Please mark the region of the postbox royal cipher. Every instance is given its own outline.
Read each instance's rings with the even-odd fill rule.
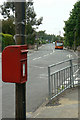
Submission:
[[[2,55],[2,80],[3,82],[18,83],[23,83],[27,81],[27,51],[28,53],[27,46],[25,45],[12,45],[7,47],[3,50]]]

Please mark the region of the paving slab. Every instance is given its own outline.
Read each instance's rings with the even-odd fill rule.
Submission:
[[[63,93],[57,97],[55,98],[57,99],[54,99],[46,104],[46,105],[40,107],[33,115],[33,116],[30,117],[34,118],[78,118],[78,87],[74,87],[76,88],[70,88],[68,89]]]

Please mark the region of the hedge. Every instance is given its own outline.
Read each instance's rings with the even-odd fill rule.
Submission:
[[[8,34],[6,34],[0,33],[0,43],[2,43],[2,52],[4,48],[9,45],[14,45],[15,43],[15,42],[12,35]]]

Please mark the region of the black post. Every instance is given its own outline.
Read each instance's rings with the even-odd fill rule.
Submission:
[[[22,45],[25,44],[25,6],[26,2],[27,1],[23,0],[23,2],[15,2],[15,32],[16,36],[15,34],[16,41],[15,39],[16,43],[16,44]],[[16,104],[16,117],[15,115],[16,119],[17,120],[22,120],[22,119],[26,120],[26,83],[20,84],[16,83],[15,86],[15,95],[16,99],[15,97],[16,101],[15,100]]]

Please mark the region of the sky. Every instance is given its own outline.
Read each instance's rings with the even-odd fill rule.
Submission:
[[[63,28],[65,26],[64,21],[68,20],[70,12],[73,8],[73,5],[78,1],[76,0],[34,0],[34,8],[38,18],[41,17],[43,17],[43,21],[42,23],[44,24],[40,25],[39,30],[46,30],[46,33],[50,34],[61,35],[63,36],[64,31]]]
[[[34,2],[34,9],[37,15],[37,18],[43,17],[43,21],[41,25],[39,26],[38,31],[41,30],[45,30],[47,34],[52,34],[59,35],[63,36],[64,30],[63,31],[64,25],[65,27],[64,21],[68,20],[70,12],[73,8],[73,5],[78,1],[76,0],[33,0]],[[5,1],[4,0],[0,0],[0,5],[1,3],[1,2]],[[8,0],[5,0],[6,1]]]

